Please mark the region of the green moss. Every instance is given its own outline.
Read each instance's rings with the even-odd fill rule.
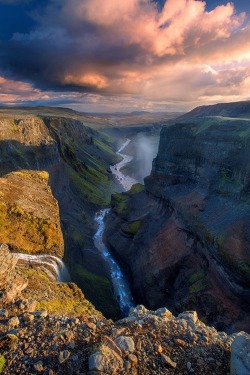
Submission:
[[[135,221],[134,221],[127,224],[124,224],[122,227],[122,231],[127,234],[131,235],[135,235],[138,231],[140,229],[142,222],[139,220]]]
[[[81,290],[73,283],[59,283],[50,279],[46,273],[38,267],[33,266],[31,267],[21,267],[19,271],[28,282],[28,287],[23,292],[24,297],[31,298],[31,297],[37,301],[36,311],[45,310],[52,314],[71,316],[76,316],[80,314],[89,315],[101,315],[88,300],[84,296]]]
[[[190,296],[195,295],[204,290],[207,288],[207,284],[205,274],[203,270],[201,270],[191,275],[188,280],[189,292],[189,294]]]
[[[188,280],[188,284],[190,285],[205,277],[205,274],[203,270],[201,270],[191,275]]]
[[[108,318],[116,319],[120,317],[120,313],[118,304],[113,295],[113,291],[110,283],[107,278],[93,273],[89,271],[81,265],[77,264],[75,268],[74,273],[78,280],[78,284],[84,291],[86,298],[91,300],[98,310],[99,309]]]
[[[2,373],[5,365],[6,361],[5,357],[2,355],[0,355],[0,375]]]
[[[127,214],[129,210],[128,206],[128,202],[129,198],[127,194],[123,193],[113,193],[112,196],[111,203],[113,207],[115,212],[119,215],[123,216]]]
[[[250,277],[250,265],[243,261],[235,258],[227,252],[227,251],[223,245],[224,240],[223,238],[223,242],[219,243],[218,244],[218,253],[223,262],[225,262],[230,268],[236,272],[242,277],[245,279],[249,279]]]
[[[101,139],[95,138],[94,141],[94,145],[98,147],[99,149],[108,154],[112,156],[112,157],[116,157],[116,155],[114,151],[108,144],[103,142]]]
[[[100,174],[96,171],[94,172],[91,170],[83,176],[68,166],[67,168],[70,179],[74,189],[77,190],[81,197],[89,203],[96,205],[103,206],[108,204],[110,200],[111,181],[108,180],[108,177]]]
[[[62,241],[62,236],[57,224],[50,219],[45,219],[37,217],[33,213],[25,211],[20,207],[13,203],[6,203],[0,200],[0,243],[6,243],[13,249],[28,253],[41,253],[43,252],[57,255],[58,256],[62,256],[62,251],[61,247]]]
[[[135,183],[137,184],[134,184],[128,192],[129,195],[132,194],[138,193],[143,191],[144,189],[144,185],[139,183]]]

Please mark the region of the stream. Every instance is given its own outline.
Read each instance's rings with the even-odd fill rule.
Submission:
[[[129,311],[131,307],[135,306],[135,302],[134,302],[130,288],[129,283],[122,270],[105,245],[102,240],[103,234],[105,227],[104,217],[108,213],[109,209],[104,209],[96,213],[95,220],[98,226],[98,228],[94,236],[94,244],[101,254],[103,258],[108,265],[111,280],[113,287],[114,294],[117,300],[120,307],[121,312],[123,316],[127,316]],[[111,171],[122,186],[125,191],[129,190],[134,184],[139,182],[134,179],[130,177],[125,176],[121,171],[122,168],[133,159],[133,157],[120,153],[130,142],[129,138],[116,153],[123,158],[122,161],[110,167]]]

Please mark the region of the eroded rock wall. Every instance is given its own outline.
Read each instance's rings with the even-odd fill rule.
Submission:
[[[119,198],[113,196],[113,209],[107,220],[106,242],[120,260],[131,277],[131,282],[136,299],[152,309],[164,305],[179,312],[185,309],[196,309],[204,319],[220,328],[230,330],[244,329],[249,331],[248,308],[250,277],[250,235],[249,231],[250,215],[248,194],[249,190],[249,177],[250,143],[247,124],[237,126],[233,124],[207,126],[195,124],[178,124],[162,130],[158,155],[154,161],[151,175],[145,179],[145,192],[123,195]],[[124,229],[136,222],[141,222],[136,232],[128,234]]]

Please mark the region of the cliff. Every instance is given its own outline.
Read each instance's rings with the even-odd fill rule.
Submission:
[[[63,256],[62,232],[64,239],[64,258],[68,266],[72,278],[86,293],[98,307],[102,308],[107,316],[116,316],[118,311],[117,305],[112,293],[111,285],[106,277],[104,268],[101,262],[97,262],[97,254],[92,251],[93,247],[92,239],[95,228],[93,217],[97,209],[108,204],[114,184],[108,166],[118,160],[115,151],[115,139],[94,128],[95,118],[91,116],[81,116],[73,111],[53,110],[39,108],[31,110],[17,109],[2,110],[0,114],[0,143],[1,209],[2,229],[0,235],[0,242],[8,243],[13,250],[21,252],[53,254]],[[96,123],[100,125],[101,121],[96,118]],[[83,120],[91,126],[85,126]],[[91,293],[95,288],[96,294]]]
[[[23,252],[33,254],[40,254],[44,253],[58,256],[62,258],[63,255],[64,245],[61,229],[58,204],[52,194],[51,190],[48,185],[48,180],[49,176],[47,172],[20,170],[21,171],[11,172],[0,179],[0,221],[1,225],[0,238],[0,243],[6,243],[14,251]]]
[[[250,137],[249,126],[246,121],[216,121],[214,118],[212,122],[196,120],[192,122],[176,124],[170,127],[162,129],[158,154],[154,161],[151,175],[145,179],[145,191],[114,196],[112,202],[113,209],[107,220],[106,241],[114,253],[120,260],[130,276],[136,300],[151,308],[156,308],[163,305],[178,312],[188,309],[196,309],[203,320],[221,329],[226,329],[231,332],[240,329],[249,330],[248,306],[250,279],[250,236],[249,183]],[[135,229],[129,232],[126,228]]]

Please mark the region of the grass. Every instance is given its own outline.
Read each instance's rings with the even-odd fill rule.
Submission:
[[[102,206],[108,205],[110,198],[110,194],[112,183],[106,176],[101,174],[96,171],[95,176],[92,170],[85,174],[85,178],[69,166],[67,166],[67,170],[70,180],[74,187],[74,188],[82,198],[86,201],[91,204]],[[100,177],[98,180],[98,176]]]
[[[135,184],[134,184],[128,192],[129,195],[139,193],[143,191],[145,190],[143,189],[145,189],[143,184],[137,183]]]
[[[2,373],[5,365],[6,361],[5,357],[2,355],[0,355],[0,375]]]
[[[124,216],[129,212],[128,203],[129,198],[127,194],[123,193],[113,193],[111,199],[111,203],[113,207],[115,212],[120,216]]]
[[[201,292],[207,288],[207,283],[205,274],[206,273],[202,270],[191,275],[188,280],[189,291],[189,295],[192,296],[196,295],[200,292]]]
[[[127,223],[122,226],[122,231],[127,234],[135,236],[134,235],[137,233],[141,226],[142,222],[139,220],[135,221],[132,222],[128,223]]]
[[[77,264],[74,271],[75,275],[78,281],[78,285],[84,289],[85,294],[87,298],[91,299],[96,308],[102,311],[104,315],[108,318],[116,319],[120,317],[120,313],[119,308],[117,302],[114,297],[111,285],[108,279],[105,277],[97,275],[87,270],[83,265]]]
[[[72,316],[76,316],[81,314],[86,315],[101,315],[94,307],[84,296],[81,290],[73,283],[59,283],[50,279],[46,273],[38,267],[32,266],[34,267],[19,267],[19,271],[28,281],[28,287],[23,291],[24,297],[34,299],[37,301],[36,310],[47,310],[50,314]]]
[[[250,265],[243,261],[235,258],[227,252],[227,251],[223,245],[223,242],[218,242],[219,240],[218,238],[217,242],[218,246],[218,251],[219,255],[223,262],[225,262],[233,271],[238,273],[239,276],[246,280],[250,279]]]

